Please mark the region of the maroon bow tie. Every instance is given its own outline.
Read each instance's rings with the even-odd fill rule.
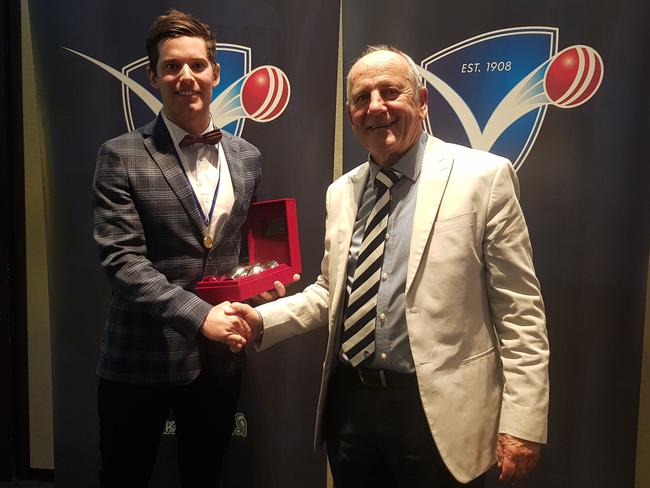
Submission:
[[[218,143],[222,139],[222,134],[220,129],[215,129],[198,136],[188,134],[180,141],[179,146],[184,147],[194,144],[204,144],[213,145]]]

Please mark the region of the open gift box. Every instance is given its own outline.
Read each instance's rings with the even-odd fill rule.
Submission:
[[[231,301],[243,301],[274,288],[274,282],[279,281],[286,285],[293,282],[293,274],[301,272],[301,262],[295,198],[287,198],[253,203],[250,207],[245,228],[248,245],[249,263],[265,263],[273,259],[279,265],[256,274],[239,278],[206,276],[195,287],[196,294],[209,303],[216,304],[226,300]]]

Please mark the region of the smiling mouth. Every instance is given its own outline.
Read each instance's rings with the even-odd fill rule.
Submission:
[[[379,124],[372,125],[368,127],[368,129],[373,130],[388,128],[394,124],[394,121],[389,121],[391,122],[387,122]]]
[[[198,96],[200,92],[199,91],[191,90],[180,90],[176,93],[182,96]]]

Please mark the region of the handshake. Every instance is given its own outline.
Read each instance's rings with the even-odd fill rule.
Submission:
[[[200,329],[201,333],[210,340],[226,343],[232,352],[240,352],[248,342],[253,340],[259,335],[262,324],[261,316],[250,304],[224,301],[212,307]],[[273,290],[262,293],[252,300],[258,303],[273,300],[286,294],[286,289],[280,281],[275,281]],[[299,280],[300,276],[296,273],[293,277],[294,282]]]

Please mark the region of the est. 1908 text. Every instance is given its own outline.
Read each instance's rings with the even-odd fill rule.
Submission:
[[[461,64],[461,73],[466,74],[485,72],[499,72],[510,71],[512,68],[512,61],[488,61],[480,63],[482,62],[465,63]]]

